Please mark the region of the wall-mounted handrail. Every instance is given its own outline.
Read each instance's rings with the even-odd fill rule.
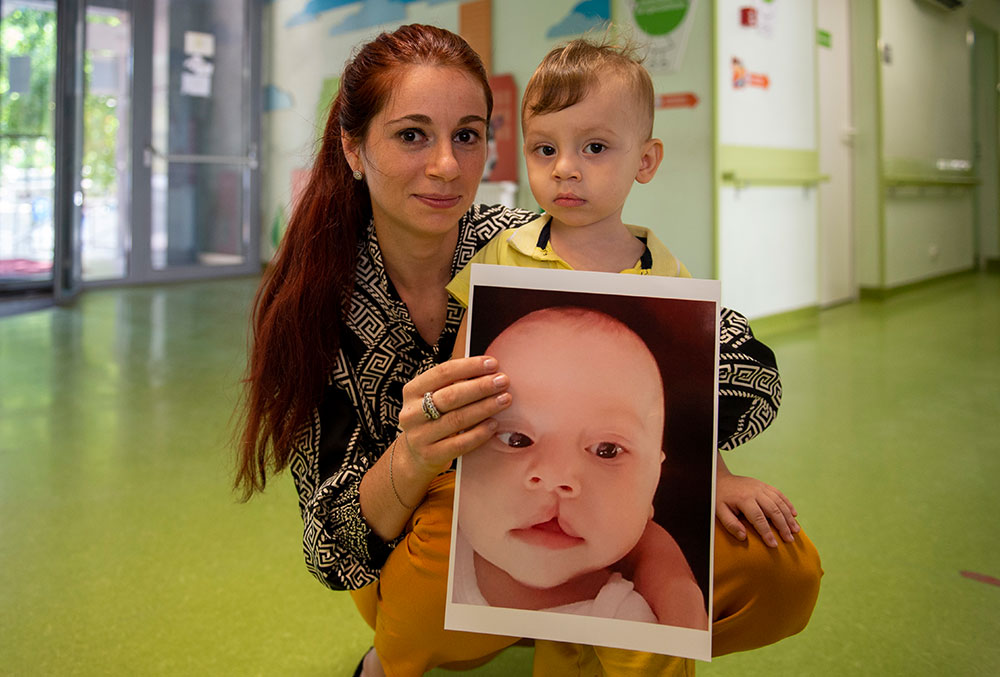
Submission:
[[[819,184],[831,180],[829,175],[811,172],[807,173],[774,173],[738,172],[734,170],[724,170],[721,174],[721,178],[724,183],[732,184],[738,187],[755,186],[794,186],[813,187]]]
[[[882,178],[885,186],[894,188],[911,186],[916,187],[936,186],[953,187],[974,187],[980,182],[978,177],[969,175],[922,175],[886,174]]]

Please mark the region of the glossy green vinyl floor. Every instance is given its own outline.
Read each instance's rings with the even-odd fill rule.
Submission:
[[[290,479],[283,475],[250,504],[238,504],[229,491],[231,419],[244,357],[246,311],[254,280],[86,292],[75,306],[0,318],[0,675],[348,675],[372,640],[346,594],[329,592],[313,580],[302,565],[299,518]],[[727,457],[732,469],[773,482],[795,501],[802,523],[821,551],[826,575],[813,620],[804,632],[774,646],[698,665],[700,675],[1000,675],[1000,427],[1000,276],[969,275],[906,293],[886,301],[857,303],[822,312],[813,325],[763,335],[778,355],[786,391],[781,413],[768,433]],[[528,674],[530,649],[515,648],[472,675]]]

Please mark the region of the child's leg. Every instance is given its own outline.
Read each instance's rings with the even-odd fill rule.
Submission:
[[[393,551],[382,570],[378,584],[357,591],[352,596],[366,620],[371,625],[372,607],[374,603],[375,650],[387,674],[402,677],[421,675],[432,668],[447,664],[460,664],[464,668],[484,663],[519,638],[443,630],[454,491],[454,473],[435,478],[425,499],[411,517],[404,540]]]
[[[802,530],[796,535],[794,543],[786,543],[780,540],[777,548],[768,548],[750,524],[743,522],[748,535],[746,541],[738,541],[716,521],[715,537],[712,654],[717,656],[766,646],[801,631],[807,624],[817,599],[822,571],[817,550]]]

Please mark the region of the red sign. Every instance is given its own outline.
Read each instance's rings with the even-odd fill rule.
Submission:
[[[490,135],[487,163],[483,178],[484,181],[517,181],[518,167],[517,127],[518,123],[518,93],[512,74],[503,74],[490,77],[489,82],[493,94],[494,104],[490,126]]]
[[[753,27],[757,26],[757,10],[752,7],[744,7],[740,9],[740,13],[741,25],[745,27]]]
[[[699,98],[692,92],[678,92],[658,95],[656,99],[656,108],[660,109],[679,108],[693,108],[698,104]]]

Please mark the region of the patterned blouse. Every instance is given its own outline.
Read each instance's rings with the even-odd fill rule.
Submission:
[[[428,345],[420,336],[405,306],[386,274],[374,229],[370,224],[366,239],[360,242],[352,307],[342,329],[338,358],[321,403],[296,438],[290,466],[297,491],[304,524],[303,546],[307,567],[325,586],[339,590],[357,589],[377,580],[382,565],[402,536],[386,544],[370,529],[360,512],[359,488],[362,477],[395,439],[403,385],[419,373],[450,358],[464,310],[458,302],[449,297],[445,327],[436,345]],[[781,383],[772,351],[755,339],[744,316],[723,308],[720,323],[719,408],[719,449],[732,449],[755,436],[772,422],[780,402]],[[495,206],[474,205],[460,221],[458,242],[452,264],[453,276],[495,235],[534,220],[538,213]]]

